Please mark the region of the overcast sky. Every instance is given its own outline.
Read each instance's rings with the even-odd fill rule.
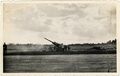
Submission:
[[[8,3],[10,4],[4,4],[4,41],[8,43],[27,43],[48,44],[50,43],[42,38],[45,37],[52,40],[57,42],[66,44],[73,43],[92,43],[105,42],[116,38],[116,6],[115,8],[114,4],[97,4],[93,3],[88,4],[72,3],[51,3],[23,4],[12,4]]]

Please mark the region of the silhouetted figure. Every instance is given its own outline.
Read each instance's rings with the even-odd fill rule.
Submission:
[[[7,46],[5,42],[3,45],[3,54],[5,55],[7,51]]]

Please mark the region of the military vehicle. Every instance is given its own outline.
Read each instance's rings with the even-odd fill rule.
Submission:
[[[50,40],[46,38],[43,38],[46,40],[52,43],[54,47],[53,46],[51,50],[53,51],[57,51],[60,52],[69,51],[70,49],[71,48],[67,45],[64,45]]]

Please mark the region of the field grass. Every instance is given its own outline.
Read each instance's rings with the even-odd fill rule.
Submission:
[[[50,51],[50,47],[53,45],[30,45],[24,44],[16,45],[12,44],[14,45],[8,45],[4,55],[4,72],[9,73],[16,73],[21,72],[19,73],[26,72],[38,72],[36,73],[43,72],[116,72],[116,45],[114,44],[85,44],[73,45],[69,45],[70,47],[70,51],[64,52],[62,52]]]
[[[22,72],[108,72],[108,67],[110,72],[116,72],[116,54],[96,54],[98,55],[94,54],[80,54],[78,55],[16,55],[4,56],[5,60],[4,67],[4,72],[9,73],[13,73],[17,72],[15,73]]]

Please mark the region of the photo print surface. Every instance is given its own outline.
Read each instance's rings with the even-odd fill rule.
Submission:
[[[3,69],[5,74],[6,73],[18,73],[18,72],[22,73],[33,72],[31,73],[53,72],[80,72],[78,73],[87,72],[116,72],[116,17],[116,7],[114,4],[108,3],[5,3],[3,4],[4,22],[4,35],[3,54],[4,60],[3,58],[4,65]]]

